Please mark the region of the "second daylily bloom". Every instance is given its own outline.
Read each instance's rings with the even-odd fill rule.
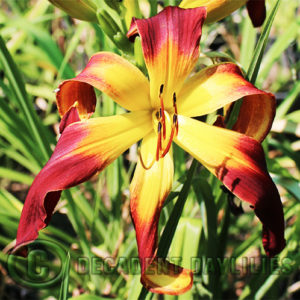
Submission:
[[[257,27],[262,25],[265,19],[266,15],[265,0],[183,0],[179,6],[183,8],[193,8],[203,6],[207,7],[207,17],[206,22],[209,23],[215,22],[220,20],[231,14],[233,12],[241,7],[246,4],[249,16],[253,24],[253,26]]]
[[[225,184],[227,188],[239,198],[249,203],[263,225],[263,245],[268,256],[274,256],[285,247],[283,210],[278,192],[267,171],[263,150],[260,144],[268,132],[274,117],[275,100],[273,95],[259,90],[244,79],[239,68],[231,63],[212,65],[186,79],[194,67],[199,56],[199,44],[202,26],[206,16],[206,8],[184,9],[173,7],[168,7],[156,16],[145,20],[133,19],[128,35],[131,40],[137,35],[141,37],[143,52],[150,80],[146,78],[140,70],[123,58],[113,53],[101,52],[94,55],[84,70],[75,78],[62,83],[57,94],[57,102],[60,114],[63,118],[61,124],[62,134],[51,158],[35,179],[27,196],[18,229],[16,251],[37,238],[39,230],[47,226],[60,196],[61,191],[81,183],[103,169],[133,144],[142,139],[137,166],[130,187],[130,209],[135,228],[141,267],[141,281],[150,291],[158,293],[181,294],[192,286],[192,271],[174,265],[156,257],[158,221],[163,204],[171,189],[174,174],[172,151],[172,143],[175,142],[198,160]],[[234,131],[206,124],[193,118],[210,113],[243,97],[244,97],[241,114]],[[114,116],[89,119],[94,110],[96,99],[93,86],[105,93],[130,112]]]

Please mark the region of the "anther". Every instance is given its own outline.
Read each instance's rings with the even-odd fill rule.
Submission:
[[[177,110],[177,106],[176,101],[177,101],[176,94],[174,91],[173,96],[173,105],[175,112],[176,116],[178,114]]]
[[[164,106],[163,99],[161,95],[163,91],[164,86],[163,83],[160,87],[160,95],[159,97],[161,106],[160,111],[161,119],[163,127],[163,137],[165,140],[166,136],[166,125],[165,121]]]
[[[158,133],[161,133],[161,126],[162,128],[161,122],[158,122]]]
[[[173,116],[173,125],[176,125],[177,121],[177,116],[175,113]]]
[[[160,96],[163,92],[164,88],[164,84],[161,84],[160,89]]]
[[[162,141],[161,140],[161,130],[162,126],[161,122],[158,122],[158,138],[157,142],[156,157],[156,161],[158,161],[160,157],[161,145]]]

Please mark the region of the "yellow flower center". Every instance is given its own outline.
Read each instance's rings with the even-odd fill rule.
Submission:
[[[152,114],[152,120],[154,128],[157,134],[157,140],[156,161],[165,156],[168,152],[170,148],[175,134],[178,135],[178,115],[176,101],[176,93],[173,94],[173,107],[172,111],[166,111],[164,108],[163,94],[163,90],[164,86],[161,84],[159,96],[161,106],[159,110],[154,110]]]
[[[165,110],[163,98],[163,85],[161,85],[159,94],[160,108],[153,108],[152,115],[152,122],[154,131],[157,135],[157,141],[156,152],[154,156],[153,154],[153,159],[150,164],[146,165],[144,162],[142,155],[139,148],[139,158],[143,168],[147,170],[151,168],[155,162],[162,158],[169,152],[174,136],[178,134],[179,127],[178,124],[178,115],[176,101],[176,93],[173,94],[173,107],[169,108]]]

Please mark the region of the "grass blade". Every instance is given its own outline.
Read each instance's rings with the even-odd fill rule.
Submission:
[[[62,282],[60,290],[59,300],[67,300],[68,298],[69,277],[70,267],[70,253],[68,252],[65,263],[64,262],[63,273]]]
[[[256,37],[256,30],[252,25],[250,18],[244,18],[242,28],[242,32],[241,36],[242,36],[240,59],[240,62],[242,66],[245,70],[249,67],[251,56],[253,52],[255,47]]]
[[[277,0],[277,1],[273,7],[269,16],[264,25],[263,29],[256,47],[249,67],[247,73],[247,77],[249,81],[253,84],[255,84],[260,66],[262,61],[263,56],[267,43],[271,27],[273,23],[280,1],[281,0]],[[237,120],[242,103],[242,99],[235,102],[227,124],[227,128],[231,129]]]
[[[247,72],[247,75],[250,82],[254,84],[257,78],[259,70],[263,56],[268,40],[268,39],[273,22],[279,6],[281,0],[277,0],[272,9],[270,14],[265,23],[263,27],[262,32],[259,39],[252,58],[251,63]]]
[[[27,123],[26,123],[29,129],[37,143],[41,152],[42,152],[45,161],[50,157],[51,150],[48,144],[43,137],[44,136],[38,126],[40,123],[37,118],[31,104],[28,99],[24,84],[24,83],[18,69],[9,53],[1,36],[0,37],[0,61],[3,67],[12,89],[18,101],[19,106],[22,112],[26,119]]]
[[[296,18],[298,19],[294,22],[290,24],[290,25],[278,38],[271,47],[266,54],[262,62],[262,66],[260,74],[260,80],[261,82],[266,79],[274,63],[278,60],[281,55],[285,50],[287,48],[291,45],[291,43],[296,37],[299,32],[300,24],[300,18]]]
[[[284,117],[289,110],[292,106],[300,93],[300,79],[299,81],[295,83],[295,84],[287,96],[284,100],[279,106],[276,111],[276,119],[280,120],[280,119],[284,118]]]

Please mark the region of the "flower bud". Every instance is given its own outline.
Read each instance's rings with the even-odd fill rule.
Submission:
[[[205,23],[210,23],[218,21],[224,18],[229,15],[234,11],[238,9],[244,5],[248,1],[246,0],[184,0],[180,3],[179,7],[184,8],[193,8],[197,7],[204,6],[207,8],[207,17]]]
[[[129,29],[130,28],[131,22],[133,17],[140,18],[142,18],[142,15],[140,11],[139,4],[138,0],[124,0],[123,3],[125,10],[125,19],[126,25]]]
[[[118,25],[107,11],[102,9],[97,10],[98,23],[99,25],[103,31],[111,40],[118,48],[124,51],[130,51],[132,50],[132,46],[128,39],[122,31]]]
[[[118,25],[106,10],[102,9],[99,9],[97,12],[98,21],[99,25],[108,37],[113,40],[113,36],[119,32],[121,30]]]
[[[74,18],[86,21],[95,22],[97,22],[97,18],[96,13],[97,7],[94,2],[95,1],[89,0],[67,0],[69,1],[63,0],[49,0],[51,3],[64,11],[69,15]]]

